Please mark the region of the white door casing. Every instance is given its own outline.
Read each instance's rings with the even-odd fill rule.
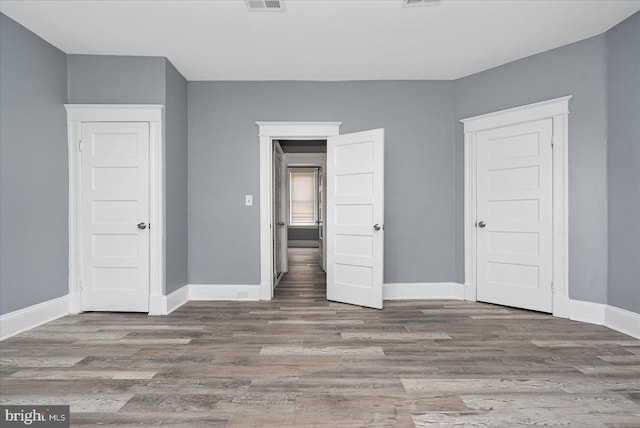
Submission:
[[[341,122],[256,122],[259,128],[260,160],[260,300],[271,300],[273,296],[273,247],[271,226],[273,219],[273,195],[272,174],[273,140],[284,140],[288,139],[303,140],[311,140],[324,139],[334,135],[338,135]]]
[[[384,129],[377,129],[368,131],[329,137],[327,141],[327,186],[326,190],[327,206],[326,244],[327,248],[327,298],[334,301],[381,309],[383,305],[382,294],[383,273],[384,227]]]
[[[326,203],[325,190],[326,186],[325,173],[325,167],[320,167],[318,173],[318,222],[317,220],[318,228],[319,245],[320,259],[320,266],[323,271],[326,271],[326,254],[325,235],[326,213]]]
[[[82,124],[82,195],[81,219],[82,253],[82,311],[109,311],[148,312],[149,308],[149,124],[145,122],[87,122]]]
[[[477,193],[476,198],[477,208],[477,300],[552,313],[552,118],[477,132]]]
[[[478,135],[483,131],[551,118],[553,143],[552,156],[552,271],[553,315],[567,318],[569,314],[568,251],[568,127],[569,101],[573,96],[566,96],[482,115],[460,120],[464,125],[464,250],[465,300],[477,301],[477,229],[474,225],[478,222],[476,201],[477,195],[477,149]]]
[[[83,216],[81,144],[83,123],[92,122],[143,122],[148,124],[149,130],[149,216],[148,223],[152,225],[147,231],[149,238],[149,282],[148,311],[149,315],[161,315],[167,313],[167,302],[164,293],[165,268],[164,211],[165,202],[164,183],[164,145],[162,128],[164,107],[160,105],[141,105],[127,104],[123,105],[103,104],[66,104],[68,127],[69,193],[69,287],[70,313],[77,313],[82,311],[81,281],[83,276],[82,253],[82,220]]]

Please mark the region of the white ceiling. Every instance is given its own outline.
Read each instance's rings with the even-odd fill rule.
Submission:
[[[401,0],[284,0],[285,12],[248,12],[243,0],[175,1],[113,1],[105,0],[81,1],[1,0],[0,11],[33,31],[66,53],[159,56],[167,57],[188,80],[364,80],[387,79],[455,79],[524,57],[602,33],[640,9],[639,0],[573,0],[525,1],[445,0],[438,6],[403,8]]]

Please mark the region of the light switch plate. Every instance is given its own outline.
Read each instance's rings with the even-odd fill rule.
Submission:
[[[245,205],[248,206],[253,206],[253,195],[245,195]]]

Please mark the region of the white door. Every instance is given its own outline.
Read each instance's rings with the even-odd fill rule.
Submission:
[[[327,222],[325,232],[327,251],[327,296],[329,300],[382,309],[384,213],[384,129],[377,129],[368,131],[329,137],[327,144]]]
[[[325,213],[326,209],[325,204],[325,177],[324,168],[320,168],[318,172],[318,218],[317,222],[318,226],[319,251],[320,255],[320,266],[323,271],[326,271],[326,257],[325,232],[325,219],[326,215]]]
[[[116,123],[82,123],[81,231],[82,241],[82,311],[120,311],[149,312],[149,209],[149,124],[144,122]]]
[[[480,132],[477,137],[477,300],[546,312],[552,312],[552,118]]]
[[[287,233],[285,217],[286,210],[284,208],[285,199],[284,194],[285,189],[284,182],[285,184],[284,176],[285,172],[282,148],[278,142],[274,142],[274,150],[273,157],[274,161],[273,170],[274,213],[273,217],[275,223],[273,228],[274,238],[274,288],[277,284],[285,271],[287,244]]]

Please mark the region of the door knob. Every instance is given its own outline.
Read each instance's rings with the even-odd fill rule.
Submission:
[[[142,230],[142,229],[146,229],[147,226],[146,223],[142,222],[138,224],[137,227]]]
[[[285,222],[278,222],[278,225],[281,226],[285,226]]]
[[[376,224],[372,227],[377,231],[379,231],[382,227],[381,228],[380,224]]]
[[[481,228],[485,228],[486,224],[484,221],[481,221],[478,223],[478,227]]]

